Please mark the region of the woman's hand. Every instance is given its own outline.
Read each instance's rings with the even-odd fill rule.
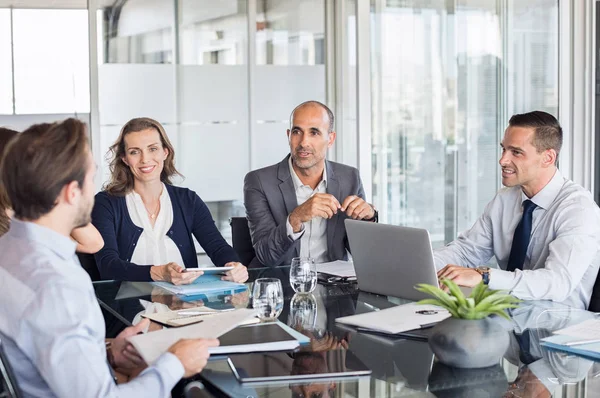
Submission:
[[[203,271],[198,271],[184,272],[184,268],[175,263],[172,262],[167,264],[158,266],[152,266],[150,272],[152,280],[157,281],[164,281],[173,283],[175,285],[181,285],[190,284],[203,274]]]
[[[230,281],[238,283],[242,283],[248,281],[248,272],[246,266],[238,262],[230,262],[225,264],[225,266],[231,266],[236,267],[228,272],[221,279],[225,281]]]

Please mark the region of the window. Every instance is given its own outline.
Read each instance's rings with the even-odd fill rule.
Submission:
[[[499,187],[499,142],[511,115],[540,109],[558,116],[558,0],[512,1],[481,0],[435,1],[414,1],[372,0],[372,110],[373,144],[373,197],[383,222],[429,229],[434,246],[439,246],[454,239],[459,231],[469,228],[480,215]]]

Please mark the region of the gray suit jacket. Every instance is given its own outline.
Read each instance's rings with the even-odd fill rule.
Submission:
[[[266,266],[274,266],[290,264],[293,257],[299,257],[300,239],[294,241],[287,235],[286,226],[287,217],[298,205],[295,190],[288,163],[289,154],[280,163],[250,172],[246,175],[244,183],[244,202],[252,241],[258,260]],[[365,200],[365,196],[358,170],[352,167],[326,160],[327,176],[327,193],[331,194],[337,198],[340,203],[349,195],[357,195]],[[348,217],[340,211],[327,221],[327,244],[329,261],[347,259],[348,242],[344,224],[344,220]]]

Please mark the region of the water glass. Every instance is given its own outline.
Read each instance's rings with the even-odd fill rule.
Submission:
[[[297,330],[299,329],[303,330],[314,331],[317,319],[317,304],[315,296],[311,293],[305,294],[300,294],[296,293],[292,298],[290,302],[290,310],[288,320],[288,325]]]
[[[317,280],[317,273],[314,259],[309,257],[297,257],[292,259],[290,271],[290,283],[294,291],[298,293],[310,293],[316,288]]]
[[[280,280],[275,278],[260,278],[254,282],[252,302],[253,308],[258,310],[258,316],[263,321],[272,321],[276,320],[283,310],[284,300],[282,285]]]

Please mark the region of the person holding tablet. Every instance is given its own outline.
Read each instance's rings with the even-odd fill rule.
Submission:
[[[204,272],[184,272],[186,268],[196,268],[198,264],[192,235],[197,239],[215,265],[234,267],[226,272],[222,279],[237,282],[245,282],[248,278],[247,268],[240,263],[234,249],[227,244],[216,227],[208,208],[196,193],[188,189],[172,185],[171,178],[180,174],[175,168],[173,148],[161,123],[149,118],[135,118],[125,124],[116,142],[110,149],[112,156],[110,164],[111,176],[103,191],[96,195],[92,221],[104,239],[106,245],[95,256],[101,278],[134,281],[166,281],[178,285],[191,283]]]

